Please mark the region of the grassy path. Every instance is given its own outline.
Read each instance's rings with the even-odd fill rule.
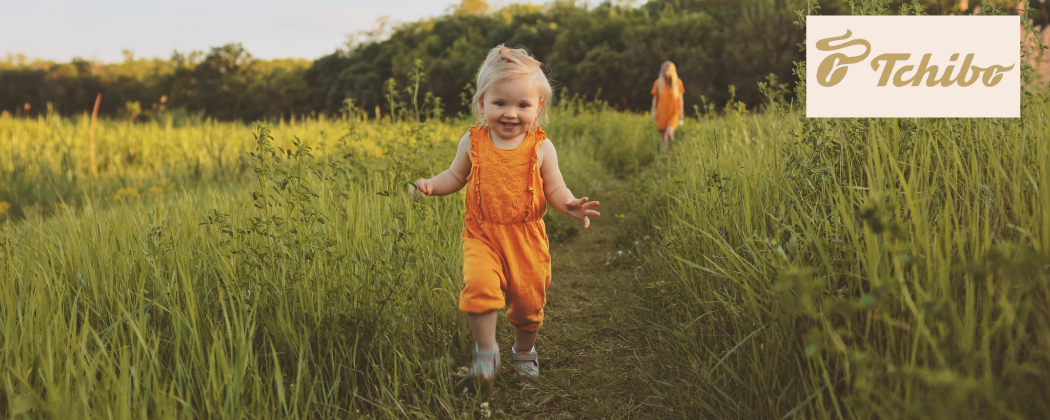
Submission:
[[[506,359],[492,403],[495,417],[552,419],[605,418],[657,418],[671,415],[646,384],[639,369],[650,364],[651,352],[645,337],[648,328],[636,313],[643,309],[631,309],[639,306],[638,298],[630,293],[628,283],[634,278],[631,270],[609,258],[618,252],[616,244],[620,219],[614,216],[624,211],[614,196],[599,197],[602,216],[592,219],[592,225],[574,238],[551,246],[553,276],[546,309],[545,325],[540,332],[537,346],[540,356],[542,379],[533,381],[519,377],[509,368],[509,347],[514,335],[504,319],[500,321],[499,339]],[[617,181],[606,185],[605,191],[617,191]]]

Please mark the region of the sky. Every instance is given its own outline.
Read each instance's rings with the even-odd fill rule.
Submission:
[[[0,18],[0,57],[10,54],[24,54],[29,58],[64,62],[76,57],[107,62],[123,61],[123,49],[131,50],[136,56],[169,58],[174,50],[185,52],[240,42],[254,57],[267,59],[292,57],[314,59],[333,52],[344,45],[350,35],[373,28],[377,19],[387,15],[391,21],[406,22],[444,14],[460,0],[254,0],[180,0],[168,1],[144,0],[4,0]],[[501,3],[490,1],[495,7]]]

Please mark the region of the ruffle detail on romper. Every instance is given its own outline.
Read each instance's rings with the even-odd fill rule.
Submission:
[[[487,139],[487,128],[483,127],[481,123],[478,123],[469,129],[470,141],[470,153],[471,169],[469,177],[470,187],[476,202],[473,208],[468,201],[465,216],[474,219],[483,219],[481,216],[481,202],[482,198],[481,189],[481,153],[480,149],[482,141]],[[468,200],[471,198],[468,193]]]
[[[525,212],[524,222],[531,221],[533,211],[537,205],[535,198],[536,192],[536,187],[537,181],[540,185],[542,195],[542,180],[539,175],[538,160],[538,150],[543,141],[546,139],[546,133],[537,127],[534,132],[530,136],[533,142],[530,148],[532,151],[530,161],[530,181],[527,191],[530,199]]]

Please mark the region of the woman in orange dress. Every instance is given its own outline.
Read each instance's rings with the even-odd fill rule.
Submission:
[[[683,99],[684,87],[677,74],[675,66],[671,61],[665,61],[662,65],[657,79],[654,83],[651,92],[653,96],[651,115],[657,124],[657,128],[661,133],[661,151],[667,151],[674,138],[674,131],[684,120],[684,103]]]

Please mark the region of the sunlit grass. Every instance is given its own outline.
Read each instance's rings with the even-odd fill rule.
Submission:
[[[98,176],[91,176],[83,119],[0,120],[0,149],[15,151],[0,160],[6,181],[4,216],[0,216],[0,344],[0,415],[12,417],[105,418],[164,418],[355,417],[366,414],[390,418],[475,416],[477,401],[452,392],[454,368],[465,362],[474,345],[456,303],[461,282],[462,195],[409,202],[407,182],[446,169],[470,121],[377,123],[348,120],[309,120],[263,128],[210,122],[185,125],[100,121],[97,135]],[[598,189],[608,167],[637,172],[656,149],[642,116],[624,116],[603,108],[570,101],[558,109],[547,131],[555,142],[568,184],[580,195]],[[575,224],[551,214],[552,238],[571,238]]]
[[[734,115],[701,121],[702,127],[682,144],[673,160],[659,166],[636,184],[639,222],[654,232],[643,252],[646,281],[639,282],[657,318],[659,340],[669,362],[666,371],[653,378],[669,384],[661,392],[699,413],[715,418],[777,418],[791,414],[803,418],[1040,418],[1050,412],[1042,397],[1047,387],[1050,284],[1050,105],[1045,92],[1025,97],[1021,119],[866,119],[804,120],[793,114]]]

